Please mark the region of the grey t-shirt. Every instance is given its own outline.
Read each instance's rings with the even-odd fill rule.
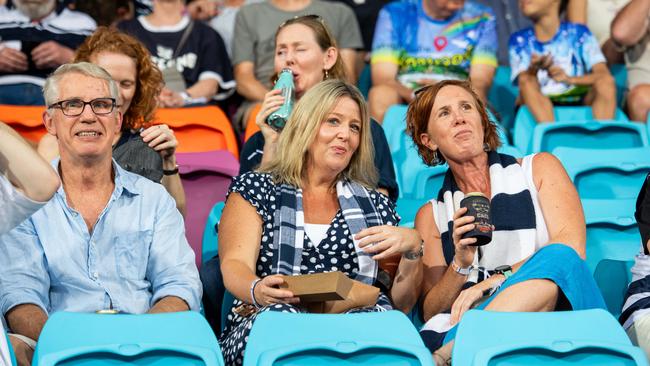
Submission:
[[[236,18],[233,45],[232,64],[236,65],[245,61],[254,62],[255,78],[268,87],[272,86],[270,79],[274,72],[274,39],[277,29],[283,22],[296,16],[307,15],[318,15],[322,17],[335,38],[339,49],[363,49],[363,44],[358,23],[352,10],[344,4],[312,0],[307,7],[299,11],[289,12],[278,9],[268,2],[245,5],[240,10]]]

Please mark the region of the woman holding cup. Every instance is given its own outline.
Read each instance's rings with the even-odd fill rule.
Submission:
[[[605,308],[604,301],[584,261],[586,235],[584,218],[578,194],[560,162],[550,153],[538,153],[519,159],[495,152],[500,143],[495,125],[488,118],[485,107],[467,81],[446,80],[420,90],[408,108],[407,127],[425,163],[434,165],[446,162],[449,168],[438,196],[420,208],[414,224],[425,242],[422,292],[424,319],[428,320],[421,333],[427,345],[434,353],[435,363],[444,364],[450,359],[456,325],[467,310],[475,306],[496,311],[551,311],[559,309]],[[467,196],[489,198],[489,218],[492,226],[491,241],[479,243],[476,235],[466,235],[476,229],[478,216],[467,215],[467,209],[459,204]]]

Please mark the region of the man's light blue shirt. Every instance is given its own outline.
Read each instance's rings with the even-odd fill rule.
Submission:
[[[183,220],[172,198],[161,185],[135,174],[125,171],[114,162],[115,187],[109,200],[90,233],[81,214],[67,204],[65,192],[62,185],[48,203],[30,218],[0,238],[0,311],[4,314],[17,305],[29,303],[37,305],[49,314],[57,311],[92,312],[103,309],[113,309],[128,313],[145,313],[160,299],[167,296],[176,296],[184,300],[192,310],[198,310],[202,292],[194,254],[185,237]],[[57,158],[52,164],[56,170],[59,162]]]

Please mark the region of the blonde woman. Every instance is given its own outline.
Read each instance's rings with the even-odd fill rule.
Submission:
[[[396,227],[399,221],[391,200],[375,191],[377,174],[374,164],[368,112],[362,96],[356,88],[340,80],[330,80],[318,84],[305,93],[296,106],[280,137],[274,158],[258,172],[248,172],[236,178],[231,186],[219,229],[219,253],[225,286],[237,299],[233,305],[233,310],[246,302],[256,309],[253,315],[243,316],[231,311],[220,341],[227,364],[241,364],[246,339],[256,315],[264,311],[302,312],[306,310],[292,292],[278,287],[284,282],[281,276],[336,271],[341,271],[351,278],[369,284],[376,284],[379,260],[398,253],[402,254],[396,278],[391,288],[380,293],[374,306],[349,311],[385,311],[394,307],[407,312],[416,301],[418,286],[421,280],[421,238],[415,230]],[[362,218],[347,213],[355,210],[363,212]]]

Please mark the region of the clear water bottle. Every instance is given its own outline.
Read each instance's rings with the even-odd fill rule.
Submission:
[[[277,131],[279,131],[283,129],[292,111],[293,107],[294,90],[293,73],[291,69],[285,68],[280,73],[273,89],[275,90],[279,89],[283,91],[281,94],[284,98],[284,102],[280,108],[272,113],[267,118],[267,124]]]

